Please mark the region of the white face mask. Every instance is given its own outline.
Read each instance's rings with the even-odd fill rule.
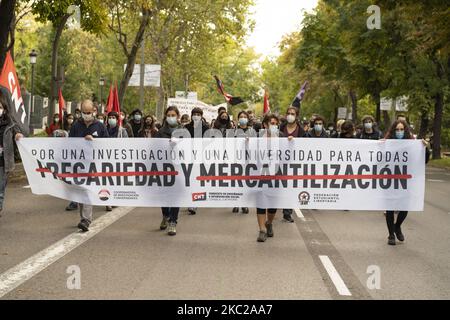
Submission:
[[[72,124],[74,120],[72,119],[68,119],[68,124]]]
[[[104,122],[104,120],[102,119],[98,119],[99,122],[103,124]]]
[[[55,118],[54,121],[55,123],[59,123],[59,118]]]
[[[272,135],[278,134],[278,132],[279,130],[277,125],[270,125],[269,130],[271,134],[274,134]]]
[[[117,120],[112,118],[107,120],[109,121],[108,122],[111,127],[116,127],[117,125]]]
[[[197,116],[192,116],[192,120],[195,122],[200,122],[202,118],[201,116],[195,115]]]
[[[287,122],[290,124],[294,123],[296,119],[297,118],[293,115],[288,115],[286,118]]]
[[[178,122],[176,117],[167,117],[166,120],[169,126],[173,127],[177,125]]]
[[[373,125],[371,122],[366,122],[368,123],[364,123],[364,125],[365,129],[369,130],[372,129]]]
[[[90,122],[94,120],[94,118],[93,114],[86,114],[82,113],[82,117],[85,122]]]

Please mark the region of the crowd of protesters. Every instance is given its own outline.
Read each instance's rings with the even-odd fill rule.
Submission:
[[[97,138],[171,138],[175,130],[186,130],[192,138],[212,137],[241,137],[286,138],[290,140],[298,138],[322,138],[379,140],[390,139],[416,139],[404,115],[400,115],[384,135],[371,115],[364,116],[358,126],[351,120],[340,119],[335,123],[327,123],[325,118],[318,114],[313,114],[309,120],[300,121],[299,108],[294,106],[288,107],[285,114],[281,116],[269,113],[261,119],[256,117],[252,111],[241,110],[235,122],[225,107],[219,108],[217,117],[208,123],[204,117],[202,109],[194,108],[190,114],[181,114],[174,105],[167,108],[161,121],[152,115],[145,115],[142,110],[136,109],[129,114],[113,112],[100,114],[97,107],[91,100],[87,100],[72,114],[65,114],[62,121],[57,113],[46,131],[49,137],[81,137],[91,141]],[[5,102],[0,94],[0,133],[2,137],[0,164],[0,212],[3,203],[7,172],[10,168],[10,151],[13,139],[20,139],[22,135],[9,117]],[[265,242],[269,238],[274,236],[273,223],[277,210],[273,208],[256,208],[259,230],[257,242]],[[389,236],[388,244],[395,245],[397,240],[404,241],[405,237],[400,229],[409,212],[399,212],[395,223],[395,211],[386,211],[385,213]],[[176,228],[180,208],[161,208],[163,217],[160,226],[160,230],[167,230],[169,235],[176,235]],[[89,230],[92,219],[92,206],[72,202],[66,207],[68,211],[79,210],[81,218],[78,228],[85,232]],[[292,209],[282,209],[284,221],[294,223]],[[235,208],[231,212],[249,214],[249,208]],[[198,208],[188,208],[190,214],[195,215]],[[106,211],[112,211],[113,207],[106,207]],[[427,141],[422,141],[427,147]],[[429,154],[427,149],[427,160]]]

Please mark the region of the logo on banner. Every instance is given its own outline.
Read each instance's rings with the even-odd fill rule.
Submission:
[[[100,191],[98,195],[99,195],[99,199],[103,201],[105,201],[109,200],[110,196],[110,192],[108,190],[104,189]]]
[[[196,202],[197,201],[206,201],[207,199],[207,193],[205,192],[201,193],[193,193],[192,196],[192,201]]]
[[[308,192],[304,191],[300,193],[298,197],[300,202],[300,205],[308,205],[308,204],[310,200],[310,194]]]

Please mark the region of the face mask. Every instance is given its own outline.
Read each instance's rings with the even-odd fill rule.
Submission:
[[[103,124],[104,122],[104,120],[102,119],[98,119],[99,122]]]
[[[59,123],[59,118],[55,118],[54,121],[55,123]]]
[[[317,132],[321,132],[323,129],[323,125],[316,124],[315,126],[314,124],[314,130]]]
[[[134,117],[134,118],[136,121],[140,121],[142,118],[142,116],[138,114],[137,113]]]
[[[72,124],[74,121],[73,119],[68,119],[68,124]]]
[[[405,132],[403,131],[396,131],[395,133],[396,139],[403,139],[405,134]]]
[[[334,131],[334,127],[329,127],[328,130],[331,131],[329,132]]]
[[[228,123],[228,119],[227,118],[223,119],[225,118],[221,118],[220,121],[221,124],[227,124]]]
[[[269,129],[272,135],[273,134],[278,134],[278,132],[279,130],[277,125],[270,125]]]
[[[166,120],[169,126],[173,127],[177,125],[178,121],[177,123],[177,118],[175,117],[167,117]]]
[[[112,127],[116,127],[117,125],[117,120],[114,118],[110,118],[112,119],[108,119],[108,124]]]
[[[294,123],[296,119],[297,118],[293,115],[288,115],[286,118],[287,122],[290,124]]]
[[[195,122],[200,122],[202,118],[200,117],[202,116],[192,116],[192,120]]]
[[[122,121],[126,118],[124,116],[120,116],[120,118]]]
[[[364,123],[364,125],[365,129],[369,130],[372,129],[373,125],[371,122],[367,122],[369,123]]]
[[[248,119],[246,118],[240,118],[239,121],[239,125],[242,126],[247,126],[248,122]]]
[[[93,114],[82,114],[82,117],[85,122],[90,122],[94,120],[94,118]]]
[[[75,114],[75,118],[79,119],[81,116],[81,114],[77,113]]]

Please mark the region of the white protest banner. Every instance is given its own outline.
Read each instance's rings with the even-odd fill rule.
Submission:
[[[339,107],[341,108],[338,108],[338,117],[336,118],[341,119],[346,119],[347,117],[347,108],[343,107]]]
[[[408,110],[408,106],[407,102],[408,98],[409,97],[403,96],[396,99],[396,111],[401,112],[407,112]]]
[[[18,144],[32,192],[39,195],[49,195],[81,203],[105,206],[171,207],[236,207],[374,210],[422,211],[424,206],[425,152],[421,140],[403,140],[371,141],[355,139],[308,139],[264,138],[152,139],[97,139],[92,142],[79,138],[23,138]]]
[[[227,110],[227,103],[216,106],[212,106],[198,100],[183,99],[173,98],[169,98],[167,105],[170,106],[176,106],[179,110],[181,115],[186,114],[191,115],[192,109],[197,107],[203,109],[203,116],[207,122],[211,122],[212,120],[217,118],[218,114],[218,109],[221,107],[225,107]]]
[[[161,67],[160,65],[154,65],[146,64],[144,71],[144,86],[156,87],[160,87]],[[133,72],[132,77],[130,78],[128,86],[140,86],[141,65],[135,64]],[[124,68],[124,72],[127,65],[125,63]]]
[[[382,98],[381,97],[380,104],[380,110],[383,111],[390,111],[392,109],[393,101],[392,99]]]

